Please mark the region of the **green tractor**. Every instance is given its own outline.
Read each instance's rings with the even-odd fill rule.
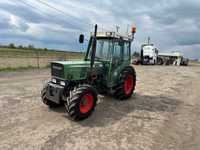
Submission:
[[[73,120],[82,120],[90,116],[94,110],[96,106],[97,102],[97,94],[107,94],[111,95],[117,99],[125,100],[131,97],[135,89],[136,83],[136,73],[134,69],[131,65],[131,44],[134,38],[134,35],[136,31],[135,27],[132,28],[132,33],[122,35],[117,32],[97,32],[97,25],[95,25],[95,29],[94,33],[91,33],[87,50],[84,60],[64,61],[56,61],[51,63],[51,80],[44,87],[41,92],[41,96],[43,103],[51,107],[57,107],[63,103],[68,113],[69,118]],[[79,40],[80,43],[83,43],[84,39],[84,35],[80,35]]]

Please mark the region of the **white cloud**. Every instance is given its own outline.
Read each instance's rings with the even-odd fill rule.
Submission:
[[[25,32],[28,28],[28,26],[26,22],[19,17],[12,14],[11,13],[9,23],[12,28]]]
[[[9,20],[10,25],[14,26],[18,28],[20,28],[20,26],[21,22],[19,21],[21,21],[19,17],[12,15],[10,15],[10,22]]]
[[[32,23],[29,23],[29,29],[25,32],[29,35],[35,37],[41,37],[42,35],[42,38],[45,34],[45,30],[43,30],[40,26],[40,25]]]

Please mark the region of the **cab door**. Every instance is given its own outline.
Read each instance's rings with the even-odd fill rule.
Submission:
[[[114,41],[113,43],[113,47],[112,60],[111,67],[110,78],[111,84],[110,86],[112,87],[116,85],[118,80],[119,80],[120,74],[121,72],[125,67],[130,65],[131,58],[130,49],[130,42],[126,41],[122,41],[124,42],[117,40],[119,41]]]

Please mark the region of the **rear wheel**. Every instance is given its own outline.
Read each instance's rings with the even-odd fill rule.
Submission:
[[[49,100],[48,99],[46,95],[47,95],[48,85],[47,83],[43,88],[41,92],[41,96],[42,102],[46,105],[47,105],[52,108],[58,107],[59,105]]]
[[[69,117],[73,119],[74,120],[82,120],[89,117],[91,115],[95,108],[97,99],[97,94],[93,87],[89,85],[80,85],[78,88],[70,92],[71,93],[69,99],[68,97],[66,103],[65,101],[65,106],[69,115]]]
[[[134,89],[135,91],[136,81],[136,76],[133,70],[129,68],[128,68],[123,71],[122,72],[118,86],[117,86],[114,94],[116,97],[117,98],[121,100],[124,100],[130,98],[132,96]]]

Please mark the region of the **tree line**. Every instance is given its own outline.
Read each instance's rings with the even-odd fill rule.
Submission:
[[[135,51],[132,56],[138,58],[140,57],[140,53]]]
[[[18,45],[18,46],[13,43],[11,43],[7,45],[0,45],[0,48],[4,48],[15,49],[19,49],[34,50],[42,50],[47,51],[51,49],[45,48],[37,48],[33,46],[35,45],[30,44],[26,46],[22,45]],[[140,57],[140,53],[135,51],[132,55],[134,57]]]
[[[45,50],[46,51],[50,49],[47,48],[37,48],[33,46],[35,45],[30,44],[26,46],[22,45],[18,45],[18,46],[13,43],[11,43],[7,45],[0,45],[0,48],[4,48],[17,49],[21,49],[34,50]]]

